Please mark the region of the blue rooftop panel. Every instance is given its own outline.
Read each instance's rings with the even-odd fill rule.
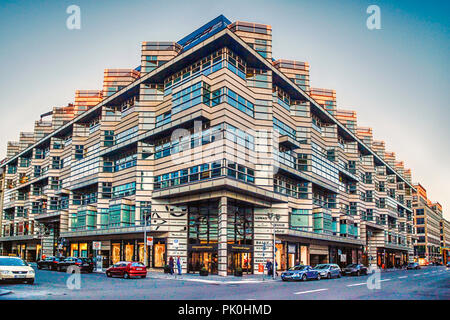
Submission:
[[[231,22],[225,16],[221,15],[206,24],[196,30],[187,36],[177,42],[179,44],[183,47],[183,51],[188,50],[188,49],[205,40],[222,30],[226,28]]]

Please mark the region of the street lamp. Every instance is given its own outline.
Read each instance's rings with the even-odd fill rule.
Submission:
[[[43,224],[45,223],[37,222],[37,225],[39,229],[38,233],[38,237],[39,237],[41,241],[41,244],[40,257],[42,261],[43,251],[43,239],[47,232],[47,227]]]
[[[275,220],[278,221],[280,220],[280,216],[279,214],[275,214],[271,212],[268,212],[267,215],[272,226],[273,232],[273,279],[275,279],[276,265],[276,255],[275,234]]]

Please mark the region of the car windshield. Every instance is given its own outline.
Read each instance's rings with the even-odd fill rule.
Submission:
[[[351,264],[346,267],[349,268],[357,267],[357,264]]]
[[[19,258],[0,258],[0,266],[28,266],[28,264],[26,262]]]
[[[307,267],[305,266],[295,266],[288,269],[292,271],[295,270],[303,270]]]
[[[326,264],[318,264],[320,265],[316,265],[315,268],[316,269],[326,269],[330,266]]]
[[[142,267],[145,265],[143,263],[137,262],[136,263],[132,263],[132,265],[130,266],[135,267]]]

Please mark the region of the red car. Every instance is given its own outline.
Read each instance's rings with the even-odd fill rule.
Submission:
[[[120,276],[126,279],[133,277],[137,277],[146,278],[147,272],[146,268],[143,263],[139,262],[128,262],[122,261],[124,262],[119,262],[115,264],[111,267],[106,270],[106,277]]]

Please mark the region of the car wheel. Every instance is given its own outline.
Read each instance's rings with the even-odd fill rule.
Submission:
[[[358,276],[362,275],[360,274],[362,273],[358,270],[356,274]]]
[[[39,269],[40,271],[41,267],[40,265],[39,265],[37,265],[37,269]]]
[[[146,276],[141,276],[142,279],[146,278]]]
[[[331,273],[328,273],[327,276],[328,279],[331,279]]]
[[[34,283],[34,279],[30,280],[27,280],[26,283],[30,285],[33,285]]]
[[[282,278],[282,281],[288,281],[286,279]]]
[[[319,273],[317,276],[317,280],[321,280],[321,277]]]
[[[337,277],[340,278],[341,278],[341,273],[338,273]]]
[[[125,272],[123,276],[124,279],[129,279],[130,278],[129,274]]]
[[[302,276],[302,281],[306,281],[307,279],[307,277],[304,273]]]

